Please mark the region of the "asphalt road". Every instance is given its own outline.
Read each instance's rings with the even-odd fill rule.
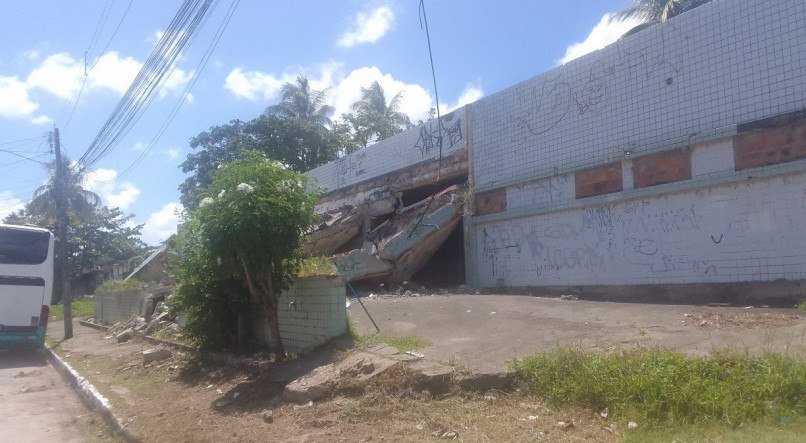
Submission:
[[[476,371],[499,371],[506,368],[506,360],[561,346],[607,349],[622,347],[657,347],[677,350],[692,355],[707,355],[716,349],[731,348],[753,352],[773,351],[806,356],[806,314],[791,309],[733,308],[712,308],[700,306],[602,302],[508,295],[436,295],[417,297],[363,299],[364,303],[382,332],[400,335],[414,335],[428,340],[433,344],[420,351],[431,358],[446,361],[455,359]],[[349,313],[363,335],[372,335],[375,329],[360,305],[352,298]],[[711,323],[732,316],[757,320],[747,327],[711,327]],[[770,316],[783,320],[784,324],[770,323]],[[699,326],[703,319],[707,319],[703,328]]]
[[[33,351],[0,351],[0,442],[85,442],[90,438],[86,424],[98,419],[85,408],[76,395],[59,374],[47,361],[44,353]]]

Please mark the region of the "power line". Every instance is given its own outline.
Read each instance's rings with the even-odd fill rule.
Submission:
[[[89,73],[96,67],[116,36],[130,9],[134,0],[130,0],[128,4],[110,37],[93,64],[87,70],[87,58],[90,50],[89,47],[85,53],[84,59],[85,69],[84,78],[78,91],[71,100],[73,103],[72,107],[65,123],[63,126],[63,130],[69,126],[88,79]],[[59,119],[63,116],[61,114]]]
[[[430,206],[435,198],[441,176],[441,170],[443,158],[443,137],[442,133],[443,127],[440,110],[440,105],[438,97],[438,91],[432,51],[430,34],[427,19],[424,0],[420,0],[419,7],[421,30],[423,27],[426,33],[428,50],[436,103],[437,121],[437,131],[438,129],[437,143],[439,151],[437,176],[431,196],[418,220],[409,233],[409,238],[413,235],[421,224]]]
[[[4,146],[14,144],[18,144],[21,146],[27,144],[31,144],[34,142],[47,138],[48,134],[44,134],[39,136],[25,139],[11,141],[5,142],[0,143],[0,146]]]
[[[34,158],[41,157],[47,155],[47,153],[40,154],[32,157],[29,157],[22,154],[16,153],[17,152],[1,149],[0,148],[0,152],[7,153],[20,158],[23,160],[19,160],[12,162],[4,164],[0,164],[0,166],[6,166],[24,161],[29,160],[27,161],[32,161],[44,165],[48,164],[45,162],[39,161]]]
[[[155,93],[160,91],[168,74],[174,70],[181,52],[196,33],[200,25],[210,14],[213,0],[185,0],[168,28],[153,50],[130,86],[79,161],[86,169],[109,153],[140,117],[154,99]]]
[[[178,113],[202,72],[206,66],[213,52],[217,46],[231,19],[241,0],[233,0],[222,21],[199,62],[196,69],[191,79],[166,120],[165,120],[147,146],[139,156],[124,170],[114,179],[104,183],[111,183],[121,179],[126,174],[138,165],[153,148],[163,135]]]

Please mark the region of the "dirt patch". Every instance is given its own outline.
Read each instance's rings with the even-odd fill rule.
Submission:
[[[683,324],[693,326],[701,330],[714,331],[738,331],[757,328],[776,328],[797,325],[802,316],[795,311],[791,313],[771,313],[748,310],[745,312],[721,312],[711,311],[692,314],[684,314]]]
[[[286,404],[282,399],[283,388],[298,371],[309,370],[310,363],[302,359],[259,369],[251,367],[213,363],[177,352],[166,360],[143,364],[142,350],[152,347],[136,339],[122,345],[94,331],[64,345],[69,348],[67,360],[109,399],[116,413],[131,434],[144,441],[410,441],[455,439],[459,440],[516,441],[543,439],[566,441],[619,441],[619,431],[590,411],[565,410],[556,412],[531,396],[494,391],[480,394],[465,394],[454,391],[438,395],[416,388],[421,377],[399,364],[363,383],[342,384],[322,401],[303,405]],[[573,428],[563,429],[555,426],[560,421],[573,421]],[[323,350],[325,360],[335,361],[338,354]],[[321,365],[316,356],[306,357]],[[87,329],[78,325],[77,332]]]

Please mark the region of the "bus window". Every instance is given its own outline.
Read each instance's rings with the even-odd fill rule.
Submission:
[[[35,265],[43,263],[47,258],[48,254],[50,234],[48,232],[36,231],[29,231],[4,227],[0,227],[0,264],[27,265]]]

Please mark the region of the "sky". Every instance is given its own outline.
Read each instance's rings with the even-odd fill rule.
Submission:
[[[250,120],[278,101],[281,85],[305,73],[317,89],[329,88],[328,100],[338,115],[349,111],[351,104],[360,98],[360,89],[378,80],[389,96],[403,91],[401,108],[413,121],[424,120],[436,102],[425,31],[421,28],[418,0],[336,1],[317,0],[241,0],[206,66],[200,63],[231,1],[221,0],[142,117],[106,158],[94,165],[84,186],[102,196],[103,203],[134,215],[134,223],[143,223],[143,241],[155,245],[174,232],[181,215],[178,186],[186,177],[179,166],[191,151],[188,141],[201,132],[234,119]],[[181,0],[4,0],[0,6],[0,145],[0,218],[20,208],[48,178],[43,164],[53,159],[47,134],[58,126],[64,154],[78,160],[101,128],[178,9]],[[513,0],[502,2],[483,0],[425,0],[440,107],[443,113],[496,92],[614,42],[636,23],[609,22],[610,15],[631,5],[630,0]],[[181,103],[178,113],[170,120],[171,110]],[[159,137],[159,129],[167,121],[171,122]],[[194,84],[188,95],[183,94],[189,82]]]

